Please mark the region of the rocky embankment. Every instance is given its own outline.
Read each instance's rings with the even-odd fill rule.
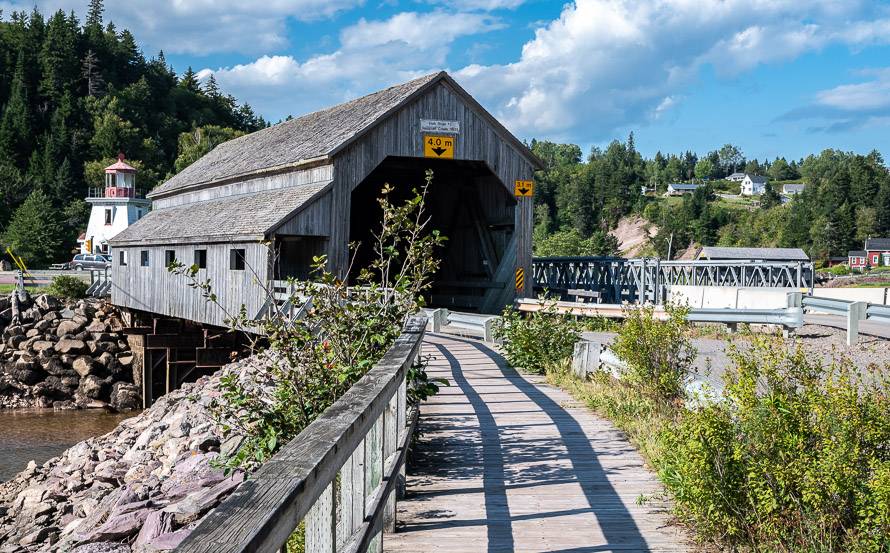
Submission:
[[[14,479],[0,486],[0,553],[43,551],[87,553],[146,553],[173,549],[192,531],[206,514],[243,481],[244,473],[226,474],[214,465],[213,459],[237,449],[241,438],[231,435],[225,442],[209,410],[212,401],[220,396],[220,377],[234,371],[246,386],[271,386],[263,357],[252,357],[229,365],[216,373],[168,394],[142,413],[124,421],[112,432],[80,443],[40,466],[31,465]]]
[[[133,356],[123,335],[119,333],[123,326],[110,305],[94,300],[82,300],[66,304],[51,296],[42,295],[32,299],[26,296],[22,302],[15,296],[0,298],[0,404],[0,408],[47,407],[63,408],[110,407],[119,410],[141,408],[140,390],[133,383]]]

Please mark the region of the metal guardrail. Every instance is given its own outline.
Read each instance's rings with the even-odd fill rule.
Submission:
[[[499,316],[470,313],[453,312],[443,308],[423,310],[429,321],[428,328],[431,332],[464,335],[469,335],[480,338],[487,342],[493,342],[495,339],[494,335],[496,326],[501,319]]]
[[[394,531],[397,501],[404,493],[404,461],[416,419],[408,410],[406,395],[406,373],[418,356],[427,320],[414,316],[406,324],[401,335],[380,361],[339,399],[295,438],[288,443],[202,521],[175,551],[182,553],[237,553],[286,551],[286,542],[302,520],[305,524],[305,551],[332,553],[381,551],[382,531]]]
[[[769,324],[780,325],[787,329],[795,329],[803,326],[803,309],[792,305],[786,308],[768,309],[702,308],[690,309],[687,317],[689,321],[700,323],[721,323],[733,328],[739,323],[756,324]],[[517,302],[519,310],[525,312],[536,312],[551,308],[560,313],[592,317],[623,318],[627,316],[628,306],[613,304],[590,304],[547,300],[519,299]],[[662,306],[653,306],[654,317],[664,320],[670,316]]]
[[[890,324],[890,306],[873,304],[869,304],[866,311],[866,320],[889,324]]]
[[[887,324],[890,324],[890,306],[839,299],[809,296],[804,296],[800,302],[806,311],[825,313],[846,317],[847,335],[847,345],[853,345],[858,342],[859,328],[859,323],[864,320]]]

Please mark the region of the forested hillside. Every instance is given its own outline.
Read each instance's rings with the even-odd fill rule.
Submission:
[[[130,163],[138,169],[137,188],[145,192],[222,141],[267,125],[246,105],[239,105],[233,97],[220,92],[212,78],[202,86],[191,69],[177,76],[161,54],[146,60],[131,32],[117,29],[112,22],[104,23],[102,0],[91,0],[85,21],[81,22],[74,13],[57,12],[46,17],[35,9],[30,13],[0,13],[0,227],[0,242],[25,258],[34,267],[69,258],[78,233],[85,228],[89,207],[83,200],[89,187],[103,186],[103,169],[122,151]]]
[[[613,141],[604,151],[596,148],[584,160],[579,146],[533,141],[532,148],[548,167],[537,176],[535,244],[535,255],[603,255],[617,253],[617,242],[608,233],[624,215],[640,214],[659,230],[651,240],[650,254],[667,257],[670,242],[672,254],[694,243],[703,245],[803,247],[815,260],[845,254],[850,249],[860,248],[867,236],[890,236],[890,173],[877,150],[866,155],[830,150],[798,160],[777,159],[769,161],[746,160],[738,147],[727,145],[702,157],[690,152],[666,155],[659,153],[647,160],[635,149],[632,133],[626,142]],[[718,192],[738,194],[739,185],[722,179],[736,171],[770,176],[772,184],[757,203],[731,202],[717,196]],[[670,199],[662,197],[668,183],[692,180],[710,183],[692,195]],[[777,192],[781,181],[806,182],[805,191],[783,205]]]

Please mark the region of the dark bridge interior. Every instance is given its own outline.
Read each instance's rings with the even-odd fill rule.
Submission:
[[[351,201],[350,242],[362,242],[351,277],[357,276],[357,268],[366,267],[373,257],[371,232],[379,230],[382,211],[377,201],[385,182],[395,187],[390,199],[399,205],[412,196],[412,189],[423,186],[426,169],[433,169],[433,178],[426,201],[427,210],[431,218],[429,229],[438,229],[448,240],[438,254],[442,261],[427,301],[431,306],[486,312],[500,311],[503,307],[500,299],[511,277],[515,258],[515,246],[511,246],[515,226],[514,211],[516,201],[484,162],[397,157],[388,157],[353,191]]]

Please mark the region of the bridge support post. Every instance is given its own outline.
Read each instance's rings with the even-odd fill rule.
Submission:
[[[847,345],[850,346],[854,345],[858,342],[859,328],[859,322],[865,318],[867,306],[867,302],[855,302],[850,304],[849,311],[847,315]]]

